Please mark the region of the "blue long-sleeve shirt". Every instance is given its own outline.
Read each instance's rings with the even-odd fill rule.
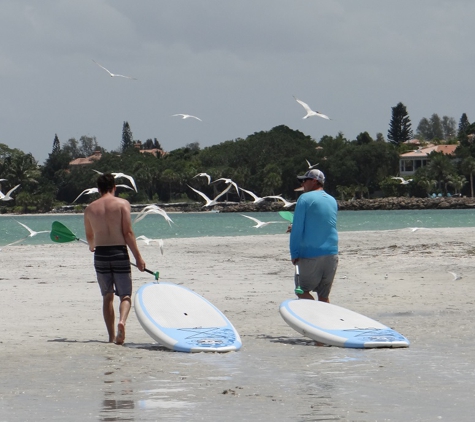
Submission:
[[[296,205],[290,238],[290,249],[291,259],[302,258],[311,258],[326,255],[334,255],[338,254],[338,235],[336,227],[338,206],[336,200],[322,189],[308,192],[302,194],[299,198]]]

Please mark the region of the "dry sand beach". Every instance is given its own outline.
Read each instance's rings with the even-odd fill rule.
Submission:
[[[101,299],[92,264],[92,255],[84,244],[75,243],[6,247],[0,254],[2,268],[0,287],[2,296],[0,342],[1,360],[0,421],[27,421],[50,420],[87,421],[209,420],[214,421],[248,420],[261,421],[467,421],[472,420],[475,400],[475,331],[473,320],[475,297],[475,228],[340,233],[340,263],[330,299],[333,303],[367,315],[397,330],[412,342],[408,349],[353,350],[334,347],[319,347],[287,326],[278,313],[279,303],[293,296],[293,270],[288,253],[288,235],[170,239],[165,241],[165,252],[162,257],[156,245],[140,246],[148,268],[160,271],[162,280],[183,284],[204,296],[225,313],[240,333],[244,345],[239,352],[220,354],[209,353],[189,354],[168,351],[155,343],[143,330],[132,311],[129,319],[125,346],[106,344],[107,337],[101,311]],[[134,290],[154,277],[134,270]],[[456,280],[450,272],[462,277]]]

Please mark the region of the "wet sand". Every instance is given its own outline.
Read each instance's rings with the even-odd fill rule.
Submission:
[[[217,238],[167,239],[163,257],[157,245],[139,245],[150,270],[160,270],[161,279],[185,285],[207,298],[227,315],[241,335],[243,346],[239,352],[186,354],[168,351],[153,341],[140,326],[132,309],[127,326],[125,346],[109,345],[101,309],[102,303],[92,264],[92,255],[85,245],[77,243],[6,247],[0,254],[2,267],[0,286],[2,294],[0,342],[2,382],[0,388],[0,421],[68,420],[73,421],[187,420],[322,421],[472,421],[475,384],[475,348],[473,316],[475,297],[475,229],[402,230],[379,232],[340,232],[340,262],[330,299],[334,303],[364,314],[397,330],[412,342],[408,349],[353,350],[334,347],[319,347],[290,328],[279,315],[278,306],[283,300],[293,297],[293,268],[288,257],[288,235]],[[134,290],[154,278],[134,270]],[[460,275],[456,281],[450,272]]]

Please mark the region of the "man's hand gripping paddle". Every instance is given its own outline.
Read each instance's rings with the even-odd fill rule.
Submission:
[[[51,240],[57,243],[65,243],[73,241],[78,241],[83,243],[88,244],[88,242],[84,240],[77,237],[72,231],[59,221],[54,221],[52,224],[52,228],[50,234]],[[159,277],[159,272],[153,272],[145,267],[144,271],[150,274],[154,275],[156,281],[158,281]],[[131,266],[132,265],[136,267],[136,265],[131,262]]]

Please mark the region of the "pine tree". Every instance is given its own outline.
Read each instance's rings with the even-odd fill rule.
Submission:
[[[390,123],[390,127],[388,131],[388,139],[392,144],[398,145],[413,138],[413,133],[411,127],[411,122],[405,106],[400,102],[394,107],[392,107],[392,117]]]
[[[52,154],[55,155],[59,153],[61,149],[60,144],[59,138],[58,137],[56,133],[53,141]]]
[[[122,152],[124,152],[130,148],[133,148],[133,144],[134,145],[132,132],[130,128],[129,124],[126,120],[123,124],[122,137],[122,141],[121,148]]]
[[[465,133],[467,129],[470,125],[470,123],[466,114],[467,113],[463,113],[460,119],[458,129],[458,136],[459,136]]]

